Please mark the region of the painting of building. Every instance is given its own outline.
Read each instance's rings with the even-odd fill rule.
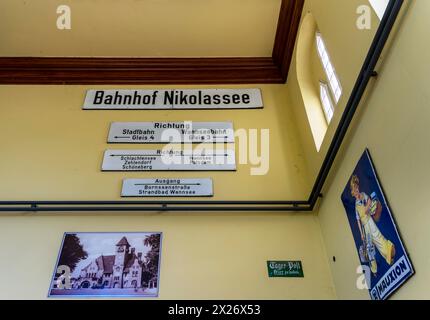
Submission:
[[[128,234],[96,233],[70,233],[65,235],[51,286],[50,296],[63,295],[92,295],[134,295],[156,295],[158,291],[159,252],[161,244],[161,233]]]

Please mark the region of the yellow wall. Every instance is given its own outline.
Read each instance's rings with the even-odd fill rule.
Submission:
[[[427,35],[429,3],[425,1],[412,2],[389,52],[385,53],[379,77],[371,87],[355,118],[324,190],[324,197],[316,214],[246,213],[153,213],[139,214],[121,213],[39,214],[29,213],[7,214],[0,217],[0,261],[7,261],[0,270],[0,298],[45,298],[63,233],[67,231],[160,231],[164,232],[160,285],[160,299],[184,299],[227,298],[234,299],[331,299],[370,298],[367,292],[356,289],[356,271],[359,261],[340,195],[364,148],[369,148],[385,192],[417,274],[394,295],[394,299],[429,298],[430,266],[428,226],[430,222],[425,203],[428,197],[430,174],[428,169],[429,149],[427,120],[430,116],[427,84],[430,80],[430,68],[426,63],[430,46],[423,40]],[[355,9],[359,2],[342,2],[343,6],[335,6],[332,0],[325,1],[325,7],[320,6],[317,1],[307,0],[305,10],[313,13],[324,36],[345,91],[320,153],[316,151],[300,95],[294,61],[287,85],[261,85],[265,106],[264,110],[188,111],[82,111],[81,107],[87,86],[0,86],[0,146],[3,151],[0,163],[0,194],[2,200],[55,199],[119,199],[121,179],[127,177],[213,177],[215,185],[215,199],[303,199],[307,196],[314,177],[350,92],[374,31],[358,31],[355,27]],[[254,177],[249,175],[250,165],[239,165],[237,172],[189,173],[109,173],[99,171],[103,150],[111,147],[105,143],[109,121],[157,121],[233,121],[236,128],[270,128],[270,170],[268,176]],[[303,260],[305,279],[271,279],[267,277],[266,262],[270,259]],[[125,148],[154,148],[158,146],[129,146]],[[357,41],[347,41],[351,33]]]
[[[331,122],[323,139],[320,150],[318,152],[312,132],[298,81],[298,76],[300,58],[295,57],[299,52],[296,47],[286,87],[288,91],[296,122],[300,130],[300,141],[303,148],[310,178],[315,179],[340,119],[367,53],[379,23],[378,19],[375,13],[371,11],[372,22],[370,30],[359,30],[356,25],[357,17],[356,9],[365,2],[361,0],[350,0],[346,1],[338,0],[306,0],[303,12],[304,17],[308,12],[312,14],[323,37],[335,69],[342,85],[343,93],[336,108]],[[321,72],[315,64],[315,52],[308,52],[311,60],[306,62],[310,65],[301,68],[308,67],[314,73],[313,84],[318,83],[318,77],[321,77]],[[324,128],[317,131],[322,133]],[[319,98],[319,91],[315,93]]]
[[[302,106],[309,124],[305,128],[309,127],[317,150],[320,148],[327,130],[327,122],[325,117],[320,99],[319,89],[320,81],[325,79],[324,71],[317,52],[316,45],[315,36],[318,29],[315,19],[312,13],[306,13],[302,20],[299,34],[297,40],[297,47],[295,57],[295,61],[296,73],[293,77],[293,79],[297,78],[297,83],[300,89],[300,94],[296,96],[303,100]]]
[[[86,90],[97,87],[82,86],[0,86],[0,136],[8,138],[1,141],[1,147],[9,152],[2,155],[0,173],[3,182],[0,186],[0,193],[3,199],[45,199],[86,200],[90,199],[107,200],[119,200],[122,178],[157,177],[212,177],[214,181],[215,200],[263,199],[268,200],[300,200],[306,198],[308,194],[306,169],[303,163],[303,153],[298,140],[296,127],[291,114],[285,90],[282,85],[265,85],[257,87],[262,89],[264,109],[244,110],[191,110],[101,111],[82,110]],[[161,148],[165,145],[113,144],[106,143],[110,123],[115,121],[124,122],[156,121],[232,121],[235,129],[270,129],[270,165],[268,174],[260,176],[250,176],[251,164],[243,165],[238,164],[235,172],[100,172],[104,149],[154,149]],[[236,148],[237,163],[239,160],[239,144]],[[131,88],[117,86],[114,88]]]
[[[46,216],[25,215],[13,217],[1,217],[0,222],[0,259],[4,262],[0,275],[0,299],[42,299],[46,297],[62,237],[63,231],[163,231],[163,245],[161,257],[160,292],[160,299],[331,299],[335,297],[330,275],[325,257],[318,220],[315,216],[307,214],[298,215],[274,214],[261,212],[257,214],[188,213],[131,215],[126,213],[117,213],[111,216],[104,213],[74,216],[65,214]],[[304,279],[268,278],[266,260],[302,260],[305,275]]]
[[[427,286],[430,282],[430,257],[428,245],[430,243],[428,206],[430,173],[429,168],[430,147],[428,129],[430,93],[427,86],[430,81],[430,67],[427,62],[430,49],[428,41],[421,41],[428,35],[428,14],[430,7],[430,1],[407,1],[410,6],[389,51],[385,55],[378,79],[370,89],[367,100],[359,107],[359,111],[347,140],[337,159],[336,170],[331,175],[331,183],[327,185],[319,212],[319,216],[338,298],[343,299],[369,299],[368,292],[357,290],[355,285],[357,276],[355,271],[360,262],[356,252],[352,236],[340,196],[357,162],[365,148],[369,148],[382,185],[406,247],[417,274],[407,282],[398,292],[393,295],[393,299],[430,299],[430,292]],[[336,256],[336,263],[332,262],[331,256]]]
[[[88,86],[0,86],[0,130],[2,154],[0,162],[0,189],[1,199],[75,199],[119,199],[121,180],[128,177],[210,177],[214,179],[215,200],[230,199],[264,200],[273,199],[304,199],[308,196],[306,171],[294,121],[291,113],[284,85],[263,85],[262,90],[265,108],[261,110],[139,111],[85,111],[81,109]],[[0,261],[7,261],[0,271],[0,298],[45,298],[63,233],[81,231],[160,231],[164,233],[160,286],[160,298],[298,299],[303,298],[331,299],[335,297],[319,225],[318,219],[310,213],[294,214],[260,212],[256,213],[154,213],[145,214],[111,213],[12,214],[0,217]],[[158,145],[107,145],[106,140],[110,121],[155,121],[159,120],[233,121],[235,128],[270,128],[270,170],[267,176],[249,176],[250,165],[238,165],[238,172],[162,172],[154,173],[100,172],[103,151],[107,148],[154,148]],[[303,260],[305,279],[268,279],[266,261],[271,260]]]

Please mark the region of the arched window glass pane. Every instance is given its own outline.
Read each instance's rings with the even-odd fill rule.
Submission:
[[[317,49],[322,64],[333,96],[336,104],[338,103],[342,93],[342,89],[338,78],[328,53],[322,37],[320,33],[316,33],[316,37]]]
[[[368,0],[375,11],[379,19],[382,20],[384,14],[389,2],[389,0]]]
[[[323,109],[327,122],[329,124],[333,116],[334,111],[334,107],[330,96],[328,87],[326,83],[321,82],[320,85],[320,98]]]

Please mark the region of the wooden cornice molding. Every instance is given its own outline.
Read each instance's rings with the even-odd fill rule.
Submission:
[[[271,58],[153,58],[68,58],[64,57],[42,58],[12,57],[14,58],[0,58],[0,84],[211,84],[260,83],[282,83],[282,78],[281,74]]]
[[[142,84],[227,84],[282,83],[286,81],[300,22],[304,0],[282,0],[273,53],[272,57],[228,58],[128,58],[114,57],[110,58],[100,57],[0,57],[0,84]]]
[[[278,70],[281,74],[283,82],[286,82],[292,58],[297,37],[304,4],[304,0],[284,0],[282,1],[275,42],[272,55],[274,63],[278,68]]]

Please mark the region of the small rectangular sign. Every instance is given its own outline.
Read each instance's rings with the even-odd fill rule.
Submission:
[[[88,90],[86,96],[83,109],[102,110],[118,109],[125,110],[187,109],[254,109],[263,107],[263,103],[260,89],[167,89],[145,90],[139,89],[131,90],[114,89],[110,90]]]
[[[222,142],[227,143],[234,143],[233,123],[229,122],[194,122],[188,121],[186,122],[115,122],[111,124],[108,139],[108,143],[139,143],[143,144],[148,143],[218,143]]]
[[[194,197],[213,196],[213,186],[212,179],[187,179],[165,178],[159,178],[155,179],[125,179],[123,182],[121,197]]]
[[[155,150],[105,150],[102,166],[102,171],[235,171],[236,167],[235,154],[234,150],[229,149],[217,150],[168,150],[159,149]]]
[[[269,277],[304,277],[304,275],[301,261],[267,261],[267,264]]]

